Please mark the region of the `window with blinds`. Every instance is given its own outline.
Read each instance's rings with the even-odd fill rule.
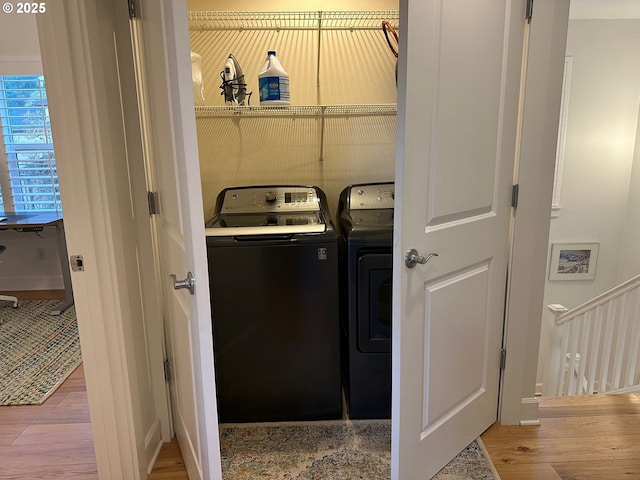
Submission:
[[[0,189],[1,208],[7,212],[61,211],[61,207],[58,182],[46,94],[43,76],[0,76],[0,117],[2,129],[0,140]]]

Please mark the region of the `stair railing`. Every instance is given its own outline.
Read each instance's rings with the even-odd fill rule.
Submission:
[[[548,309],[555,315],[555,327],[553,335],[548,383],[545,387],[545,395],[553,396],[601,393],[613,393],[619,391],[632,391],[636,388],[640,389],[640,274],[585,303],[570,310],[559,304],[548,305]]]

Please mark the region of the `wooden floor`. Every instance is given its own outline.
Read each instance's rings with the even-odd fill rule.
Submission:
[[[0,479],[62,479],[73,478],[78,480],[97,479],[96,467],[83,369],[81,364],[66,380],[42,405],[24,406],[0,406]],[[64,299],[64,290],[33,292],[2,292],[11,295],[16,295],[20,300],[51,299]]]
[[[70,479],[79,480],[98,480],[83,367],[81,364],[43,404],[23,406],[0,406],[0,480]],[[168,479],[177,480],[188,479],[178,444],[175,440],[164,445],[149,479],[158,480]],[[21,300],[51,300],[64,298],[64,290],[30,292],[20,291],[3,293],[15,295]]]
[[[56,392],[41,405],[17,406],[0,406],[0,479],[59,479],[96,480],[97,476],[96,466],[83,370],[81,365],[67,379]]]
[[[640,479],[640,394],[626,394],[622,395],[602,395],[541,399],[539,408],[540,426],[505,426],[495,425],[482,435],[482,439],[502,480],[551,480]]]
[[[71,374],[52,396],[41,405],[17,406],[0,406],[0,479],[5,480],[64,479],[85,480],[98,480],[83,368],[82,364]],[[150,478],[154,480],[188,480],[178,444],[175,440],[164,445]]]
[[[507,426],[495,425],[482,435],[482,439],[502,480],[559,480],[640,479],[640,394],[540,399],[540,426]],[[97,480],[83,369],[81,365],[42,406],[0,407],[0,479],[54,479]],[[164,445],[149,480],[188,480],[178,444],[174,441]]]
[[[640,394],[600,395],[584,397],[541,398],[539,412],[541,425],[524,427],[495,425],[482,435],[482,439],[502,480],[581,480],[640,479]],[[38,406],[0,407],[0,480],[66,479],[83,480],[97,480],[97,475],[83,369],[81,365],[46,402]],[[149,480],[183,480],[187,477],[179,447],[175,441],[164,445]]]
[[[502,480],[557,480],[640,479],[640,394],[540,399],[540,426],[507,426],[495,425],[482,435],[482,439]],[[46,402],[39,406],[0,407],[0,480],[60,479],[97,480],[97,476],[83,370],[81,365]],[[187,476],[178,444],[174,441],[164,445],[149,480],[187,480]]]
[[[164,444],[152,472],[148,478],[150,480],[188,480],[188,477],[186,469],[184,465],[183,458],[177,440],[175,439],[168,443]]]

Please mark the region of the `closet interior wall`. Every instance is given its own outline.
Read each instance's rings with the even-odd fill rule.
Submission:
[[[386,19],[396,26],[398,21],[397,2],[388,2],[389,10],[329,12],[267,12],[241,13],[242,20],[232,11],[194,11],[189,3],[191,51],[201,55],[206,105],[195,107],[205,216],[208,220],[213,214],[217,195],[223,188],[231,186],[270,184],[311,184],[319,186],[327,195],[331,212],[335,214],[339,192],[351,183],[394,181],[396,125],[396,106],[395,59],[388,46],[382,28],[382,20]],[[275,50],[290,78],[291,108],[260,108],[257,77],[269,49]],[[220,87],[222,70],[229,53],[234,55],[244,71],[252,108],[234,110],[225,107]],[[220,19],[223,13],[231,19],[227,22],[201,20],[209,16]],[[323,18],[323,28],[318,30],[317,15],[333,19]],[[348,17],[348,24],[338,19],[343,16]],[[312,8],[311,2],[305,2],[305,8]]]

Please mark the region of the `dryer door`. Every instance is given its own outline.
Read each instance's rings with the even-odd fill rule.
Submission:
[[[381,352],[390,352],[392,304],[392,253],[366,253],[361,255],[358,260],[358,308],[357,317],[358,349],[362,352],[368,353]]]

